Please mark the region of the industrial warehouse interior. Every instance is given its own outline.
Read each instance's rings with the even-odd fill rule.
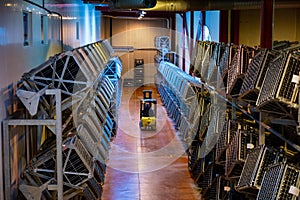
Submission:
[[[1,0],[0,5],[0,89],[0,200],[98,200],[276,200],[300,200],[300,112],[299,108],[300,66],[300,1],[295,0]]]

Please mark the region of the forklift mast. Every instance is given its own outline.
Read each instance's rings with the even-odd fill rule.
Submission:
[[[152,99],[152,90],[143,90],[143,99]]]
[[[143,90],[143,97],[140,101],[140,126],[142,130],[155,130],[156,128],[156,106],[157,102],[156,99],[152,99],[152,90]]]

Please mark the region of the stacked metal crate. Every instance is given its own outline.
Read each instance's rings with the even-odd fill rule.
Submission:
[[[262,146],[255,148],[258,144],[258,110],[263,112],[267,110],[288,115],[297,115],[296,109],[289,112],[291,108],[298,108],[299,60],[299,51],[289,50],[282,53],[273,50],[255,49],[245,46],[226,45],[199,41],[193,53],[192,68],[194,77],[188,75],[176,66],[163,62],[159,65],[157,77],[159,90],[166,107],[187,145],[188,165],[192,177],[201,189],[205,198],[210,199],[228,198],[229,193],[233,198],[238,196],[248,198],[249,194],[253,199],[257,194],[258,190],[262,187],[262,178],[269,166],[278,157],[275,150]],[[225,183],[226,191],[218,183],[222,178]],[[263,124],[265,128],[274,133],[273,129]],[[224,106],[220,106],[222,101]],[[282,119],[281,123],[286,122]]]
[[[260,110],[276,113],[282,115],[288,115],[290,108],[294,108],[298,107],[298,103],[297,99],[298,93],[298,80],[294,81],[294,76],[299,76],[300,68],[299,69],[300,61],[300,56],[293,51],[283,51],[278,55],[270,62],[270,66],[267,71],[257,100],[256,104]]]
[[[246,72],[248,68],[249,62],[254,56],[255,51],[253,50],[255,49],[245,46],[240,46],[238,47],[234,47],[236,48],[234,56],[228,69],[227,91],[227,94],[234,95],[235,95],[239,94],[244,77]]]
[[[95,43],[91,44],[56,55],[38,67],[23,75],[17,94],[33,118],[55,118],[55,109],[54,98],[45,95],[45,90],[49,88],[56,88],[61,90],[62,94],[62,119],[63,141],[63,182],[64,186],[63,191],[64,198],[83,197],[93,199],[100,199],[102,192],[102,185],[104,182],[106,163],[110,146],[110,139],[116,134],[117,120],[117,110],[120,103],[121,91],[120,80],[122,65],[118,57],[112,57],[113,50],[107,41],[100,41]],[[30,198],[33,194],[37,194],[33,190],[40,188],[41,192],[34,198],[52,199],[55,193],[50,186],[56,183],[56,153],[55,136],[53,137],[47,137],[41,148],[43,150],[38,153],[27,166],[24,172],[24,179],[20,187],[20,189],[26,198]],[[47,135],[53,135],[52,126],[44,130]]]
[[[229,138],[228,127],[229,121],[228,119],[226,120],[220,135],[217,142],[216,147],[216,162],[220,164],[224,164],[222,163],[225,162],[226,158],[226,149],[228,145],[229,140],[228,136]]]
[[[265,172],[261,185],[261,187],[258,193],[257,200],[270,199],[274,199],[283,200],[290,199],[294,200],[298,199],[300,182],[300,169],[297,167],[290,164],[283,162],[285,163],[280,163],[270,166],[268,170]]]
[[[238,128],[234,133],[234,130],[230,130],[230,134],[229,138],[230,138],[228,147],[226,150],[226,158],[225,171],[225,175],[228,177],[235,177],[240,176],[243,166],[247,156],[247,138],[250,135],[240,128]]]
[[[189,169],[191,173],[193,178],[200,183],[203,180],[199,177],[201,176],[202,178],[205,168],[206,168],[205,161],[207,161],[206,148],[207,147],[204,142],[203,143],[208,128],[209,122],[209,114],[210,108],[209,110],[210,105],[209,104],[205,107],[202,107],[204,114],[200,116],[200,123],[197,127],[196,136],[193,141],[192,144],[192,148],[188,150],[190,151],[188,152],[189,158]],[[203,185],[200,186],[203,188]]]
[[[261,185],[263,176],[269,166],[269,165],[273,164],[277,161],[278,155],[278,154],[275,150],[264,145],[265,146],[258,146],[251,151],[248,155],[242,172],[238,183],[236,187],[238,191],[246,193],[251,193],[257,195]]]
[[[274,56],[275,52],[273,52],[267,49],[260,49],[256,55],[254,57],[250,63],[246,73],[245,76],[240,92],[239,99],[247,102],[248,103],[255,104],[256,101],[258,96],[259,90],[266,73],[270,61]]]
[[[201,72],[201,79],[202,77],[203,81],[208,82],[210,78],[212,73],[213,73],[214,69],[217,69],[217,59],[219,51],[219,44],[217,43],[206,43],[207,47],[205,52],[204,57],[202,61]]]
[[[222,167],[214,164],[214,147],[218,137],[223,129],[226,114],[226,102],[225,105],[223,99],[209,92],[209,90],[204,88],[201,82],[182,71],[171,63],[161,62],[158,70],[158,74],[156,80],[160,80],[157,84],[158,90],[161,96],[165,106],[170,116],[176,123],[185,143],[186,143],[188,156],[189,168],[192,176],[201,188],[204,190],[208,187],[210,187],[217,177],[213,177],[215,173],[222,173]],[[207,72],[213,77],[214,70],[208,70]],[[213,48],[218,48],[218,44],[217,46]]]
[[[231,63],[233,51],[233,46],[229,44],[223,44],[222,46],[221,44],[221,49],[220,53],[221,55],[219,62],[219,68],[221,75],[223,79],[223,81],[225,77],[228,72],[229,64]]]
[[[226,48],[226,45],[218,43],[212,42],[208,42],[198,41],[197,45],[193,52],[194,58],[192,61],[193,72],[195,76],[199,77],[204,82],[215,88],[224,88],[223,80],[223,76],[226,66],[224,65],[228,64],[229,56],[229,52],[230,48]],[[219,66],[222,64],[222,67]]]
[[[197,77],[201,77],[200,76],[204,67],[204,70],[208,64],[209,60],[209,55],[210,43],[208,42],[199,41],[197,44],[195,49],[194,50],[194,57],[195,57],[192,64],[194,66],[194,70],[193,72]]]
[[[216,177],[209,186],[205,189],[203,193],[203,197],[206,199],[213,200],[219,200],[228,199],[230,198],[230,194],[228,190],[230,189],[229,184],[229,182],[224,176],[217,174]]]
[[[214,151],[211,151],[210,153],[206,155],[206,157],[198,159],[199,160],[195,163],[194,170],[193,172],[192,170],[192,176],[197,184],[201,189],[202,197],[206,198],[204,199],[211,198],[215,199],[218,195],[220,198],[224,198],[220,196],[223,194],[223,189],[227,183],[224,178],[221,174],[224,174],[224,170],[223,166],[219,165],[214,162],[215,157],[214,156]],[[219,178],[222,176],[222,180]]]
[[[191,174],[191,177],[194,179],[196,179],[202,171],[200,157],[200,153],[201,143],[199,141],[195,140],[191,145],[188,152],[188,167]]]
[[[174,65],[174,64],[166,62],[161,62],[158,69],[158,74],[160,82],[157,84],[159,92],[170,116],[176,123],[176,127],[180,130],[181,121],[184,120],[182,124],[186,123],[191,124],[196,116],[193,110],[196,110],[197,102],[197,96],[196,94],[198,90],[197,82],[193,78],[186,74]],[[189,130],[184,130],[183,136],[187,131]],[[184,127],[189,127],[188,125]]]
[[[81,142],[77,136],[70,138],[66,139],[63,143],[64,147],[63,154],[63,158],[64,166],[63,164],[64,193],[66,194],[84,188],[84,184],[88,182],[94,182],[93,187],[93,193],[94,199],[98,199],[101,197],[103,180],[98,178],[100,176],[94,176],[94,172],[95,164],[93,161],[93,159]],[[50,185],[55,183],[56,165],[56,146],[54,145],[46,152],[42,152],[34,158],[31,164],[25,168],[24,174],[30,185],[36,186],[36,185],[40,186],[45,184]],[[48,190],[43,190],[41,198],[49,199],[53,198],[53,192]],[[26,186],[22,185],[24,186],[21,187],[24,193],[28,192]],[[50,181],[50,183],[46,183]]]
[[[204,107],[199,104],[200,98],[206,97],[205,92],[200,92],[203,90],[199,87],[199,83],[195,79],[190,76],[186,74],[174,65],[170,63],[161,62],[159,67],[157,76],[156,80],[161,80],[157,84],[158,90],[161,96],[163,102],[170,116],[174,121],[181,135],[188,152],[189,158],[189,166],[195,178],[199,176],[199,160],[200,156],[198,155],[197,150],[199,147],[199,143],[194,144],[195,137],[198,133],[199,124]],[[190,148],[191,144],[196,146]]]
[[[115,57],[112,57],[106,65],[105,72],[104,70],[104,75],[109,79],[112,85],[111,88],[113,85],[113,96],[110,101],[109,112],[109,116],[113,122],[113,126],[112,135],[115,136],[117,131],[118,123],[118,108],[120,105],[121,100],[122,84],[121,74],[122,68],[122,64],[119,58]]]

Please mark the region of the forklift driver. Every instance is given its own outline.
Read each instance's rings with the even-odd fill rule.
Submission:
[[[148,103],[146,103],[144,107],[143,116],[146,117],[153,117],[154,116],[154,112],[153,109],[152,109],[150,104]]]

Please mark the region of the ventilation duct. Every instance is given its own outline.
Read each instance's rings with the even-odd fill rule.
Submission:
[[[155,7],[157,1],[155,0],[112,0],[110,3],[110,9],[132,9],[147,8],[151,8]]]
[[[157,2],[156,6],[152,8],[146,9],[144,10],[159,11],[169,11],[182,12],[186,11],[205,10],[242,10],[255,9],[259,9],[261,5],[261,0],[157,0]],[[300,4],[299,0],[276,0],[274,4],[275,8],[299,8]]]

